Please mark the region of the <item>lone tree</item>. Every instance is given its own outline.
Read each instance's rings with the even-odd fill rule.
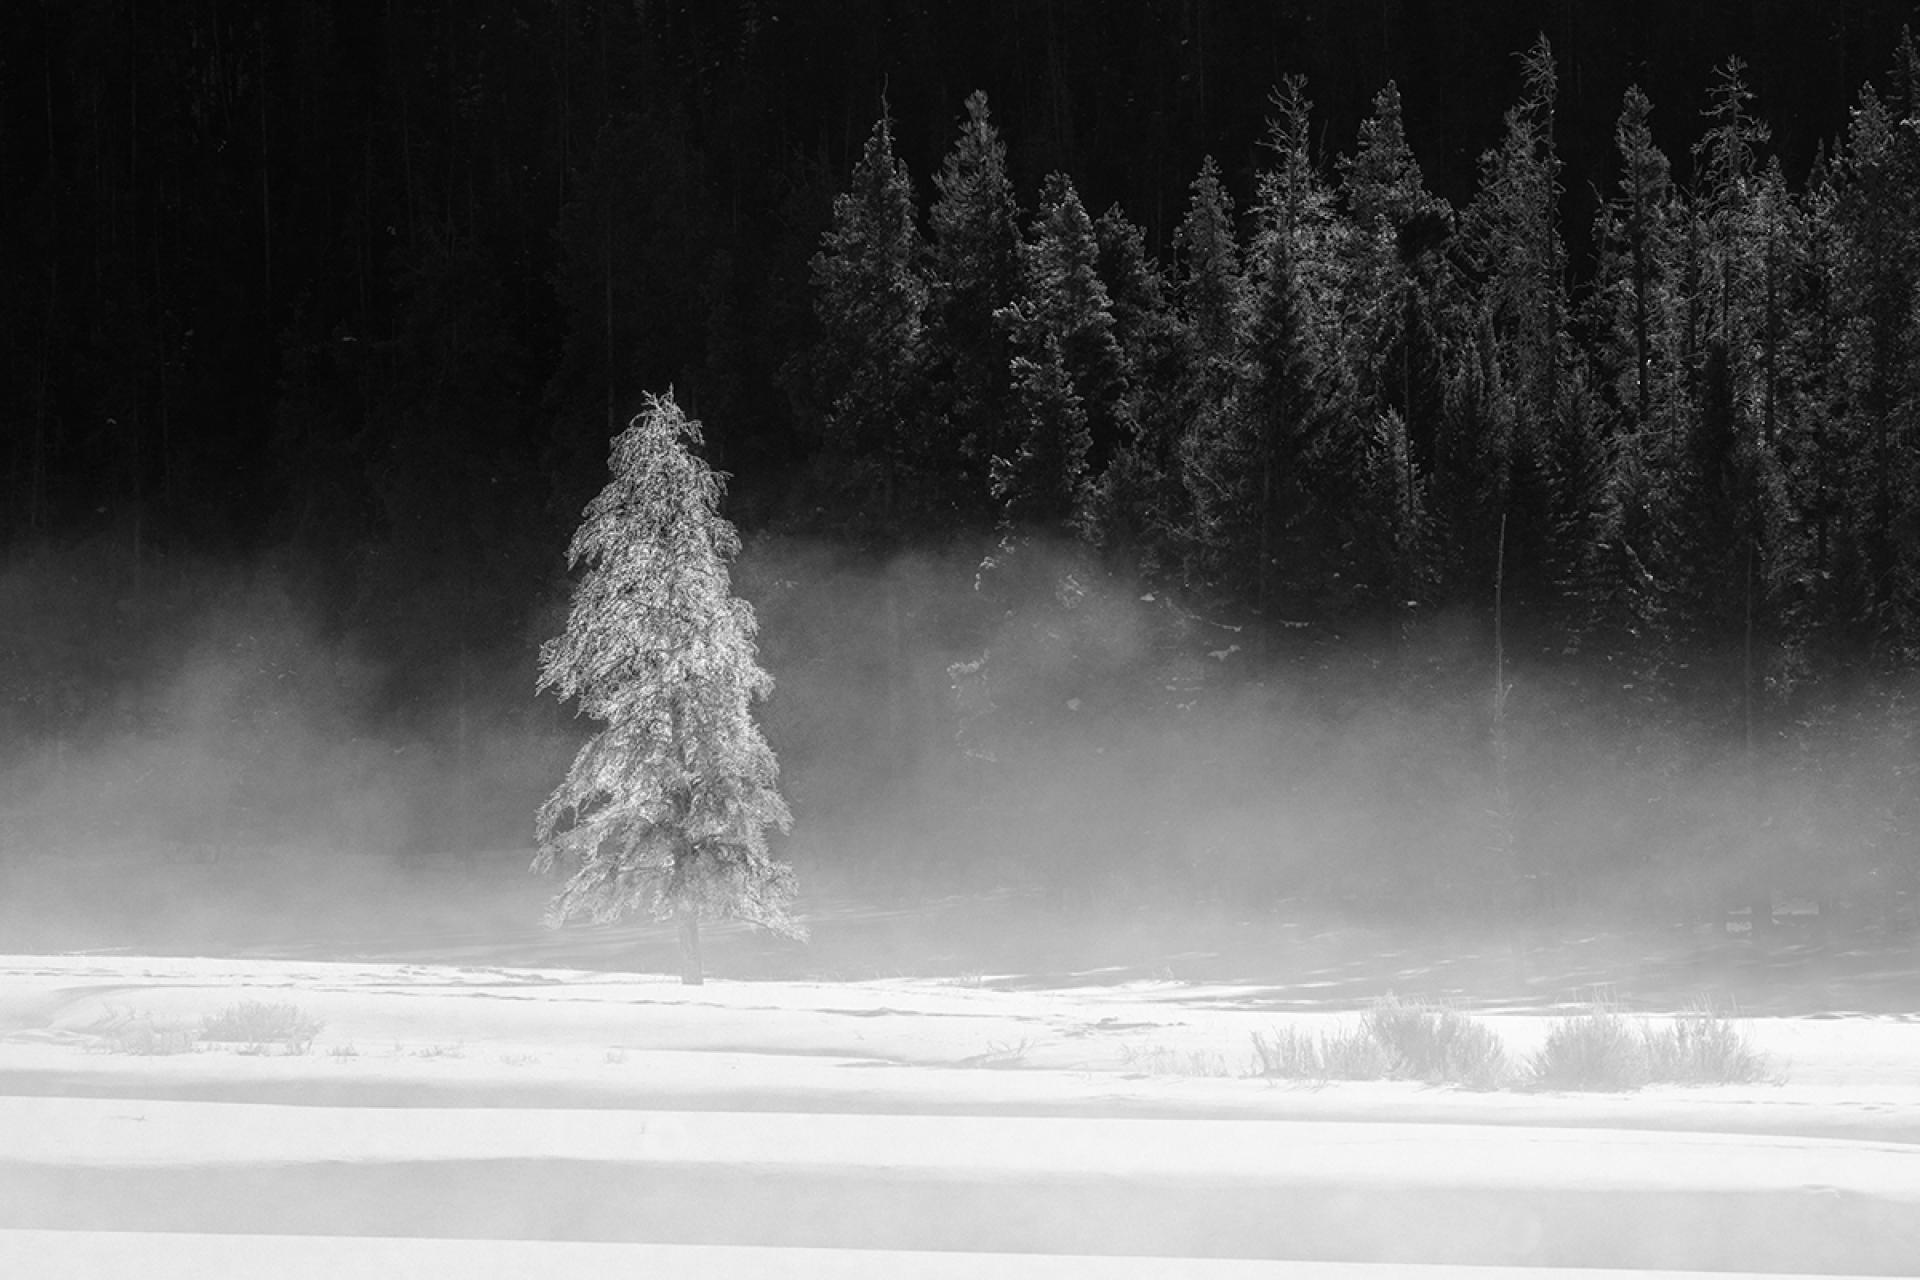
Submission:
[[[643,410],[612,443],[611,480],[587,508],[569,549],[569,568],[584,564],[565,632],[542,646],[538,688],[578,702],[578,711],[606,725],[580,749],[565,779],[538,811],[536,873],[564,865],[574,870],[548,910],[550,925],[581,917],[604,923],[641,909],[679,922],[683,982],[703,982],[698,926],[702,918],[737,918],[797,939],[806,934],[786,913],[795,885],[791,867],[769,857],[766,828],[789,829],[792,817],[777,788],[778,762],[753,719],[751,703],[771,691],[772,680],[755,659],[756,620],[748,603],[732,597],[728,561],[739,552],[738,534],[718,512],[723,482],[698,456],[700,424],[685,417],[669,395],[649,396]]]

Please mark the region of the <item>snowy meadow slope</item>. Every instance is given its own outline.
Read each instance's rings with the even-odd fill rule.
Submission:
[[[276,1274],[578,1273],[620,1257],[671,1274],[1184,1274],[1165,1261],[1286,1260],[1301,1267],[1516,1266],[1904,1275],[1920,1260],[1920,1023],[1863,1006],[1886,1004],[1884,981],[1846,1017],[1756,1015],[1744,1025],[1776,1069],[1768,1083],[1608,1094],[1454,1090],[1403,1082],[1302,1084],[1252,1078],[1251,1036],[1286,1026],[1318,1031],[1350,1023],[1364,972],[1476,1006],[1517,1056],[1537,1049],[1551,1025],[1554,981],[1535,975],[1531,1002],[1472,995],[1461,957],[1319,964],[1262,982],[1173,977],[1102,970],[1042,976],[973,971],[954,976],[720,981],[696,989],[644,974],[531,962],[530,947],[646,947],[647,929],[578,934],[425,941],[461,960],[320,958],[352,948],[279,944],[232,956],[81,954],[0,956],[0,1259],[38,1259],[12,1274],[120,1274],[128,1252],[200,1275],[255,1273],[268,1253]],[[128,1053],[127,1027],[188,1028],[242,1003],[291,1004],[321,1025],[307,1050],[208,1044],[173,1054]],[[753,967],[752,939],[722,936],[718,963]],[[1088,1257],[1150,1259],[1167,1270],[1108,1270]],[[1359,942],[1298,942],[1302,965]],[[846,961],[827,917],[819,954]],[[1829,977],[1796,999],[1844,995]],[[846,929],[873,934],[875,919],[847,912]]]

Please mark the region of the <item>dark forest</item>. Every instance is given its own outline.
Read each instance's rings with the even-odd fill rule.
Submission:
[[[656,392],[698,419],[745,547],[733,571],[778,688],[761,714],[798,822],[785,848],[803,883],[1032,887],[1062,900],[1313,900],[1357,911],[1630,911],[1664,921],[1806,897],[1830,911],[1894,912],[1920,881],[1920,58],[1913,3],[1519,3],[1297,0],[879,2],[65,3],[28,0],[0,16],[0,856],[273,849],[415,857],[521,846],[584,726],[535,687],[536,654],[568,608],[567,540],[607,475],[608,443]]]

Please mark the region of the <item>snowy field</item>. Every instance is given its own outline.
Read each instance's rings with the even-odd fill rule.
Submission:
[[[1398,1083],[1316,1085],[1186,1074],[1181,1062],[1250,1070],[1252,1033],[1352,1020],[1351,982],[1315,1005],[1311,981],[1288,986],[1121,973],[727,980],[758,955],[742,939],[715,939],[716,980],[694,989],[662,976],[529,962],[537,933],[494,945],[443,939],[438,963],[371,946],[232,947],[245,955],[50,954],[0,956],[0,1276],[270,1276],[1135,1277],[1522,1277],[1559,1268],[1770,1274],[1920,1275],[1920,1022],[1889,1011],[1891,976],[1837,1017],[1767,1012],[1745,1024],[1783,1079],[1765,1084],[1613,1094],[1482,1093]],[[188,1027],[244,1001],[292,1004],[323,1025],[305,1054],[221,1044],[158,1056],[127,1052],[127,1027]],[[1519,1055],[1542,1043],[1550,1007],[1472,1002]],[[836,956],[832,923],[816,930],[817,955]]]

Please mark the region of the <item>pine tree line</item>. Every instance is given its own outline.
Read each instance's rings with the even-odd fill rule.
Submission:
[[[1313,151],[1310,106],[1297,79],[1276,93],[1266,169],[1244,214],[1209,160],[1163,263],[1119,207],[1091,217],[1065,173],[1048,177],[1032,210],[1018,209],[984,94],[975,93],[924,218],[884,117],[876,126],[812,267],[818,339],[786,375],[822,443],[819,482],[852,490],[863,533],[885,543],[986,526],[1074,537],[1140,574],[1260,623],[1307,622],[1348,632],[1488,599],[1502,517],[1515,623],[1541,651],[1587,654],[1673,696],[1706,695],[1725,667],[1701,658],[1754,637],[1755,686],[1783,691],[1833,671],[1904,671],[1915,657],[1920,485],[1911,433],[1920,395],[1915,283],[1920,171],[1910,43],[1889,97],[1867,89],[1851,125],[1800,190],[1788,188],[1735,59],[1722,67],[1685,187],[1651,138],[1652,103],[1630,89],[1618,121],[1616,179],[1600,205],[1591,273],[1577,280],[1561,235],[1553,54],[1543,39],[1524,59],[1524,86],[1470,204],[1458,210],[1424,189],[1392,84],[1380,92],[1354,152],[1327,166]]]
[[[1118,206],[1091,217],[1065,173],[1047,178],[1032,209],[1018,208],[984,94],[973,95],[924,214],[882,114],[812,266],[818,341],[786,376],[822,444],[812,483],[836,488],[880,548],[971,532],[1067,540],[1111,570],[1250,630],[1268,655],[1365,642],[1407,649],[1435,618],[1490,616],[1498,578],[1505,659],[1517,672],[1648,733],[1676,733],[1738,759],[1757,798],[1783,770],[1809,786],[1841,785],[1822,754],[1865,733],[1912,738],[1907,686],[1920,646],[1920,51],[1904,40],[1886,94],[1870,87],[1805,184],[1787,182],[1737,58],[1718,69],[1684,183],[1652,137],[1653,104],[1636,88],[1625,93],[1587,265],[1572,263],[1562,232],[1563,187],[1555,147],[1556,61],[1544,37],[1520,59],[1522,90],[1464,208],[1425,189],[1394,84],[1380,90],[1352,155],[1318,155],[1305,84],[1290,79],[1273,95],[1265,158],[1250,204],[1239,210],[1212,160],[1203,165],[1164,261]],[[1875,803],[1890,814],[1903,787],[1892,778]]]

